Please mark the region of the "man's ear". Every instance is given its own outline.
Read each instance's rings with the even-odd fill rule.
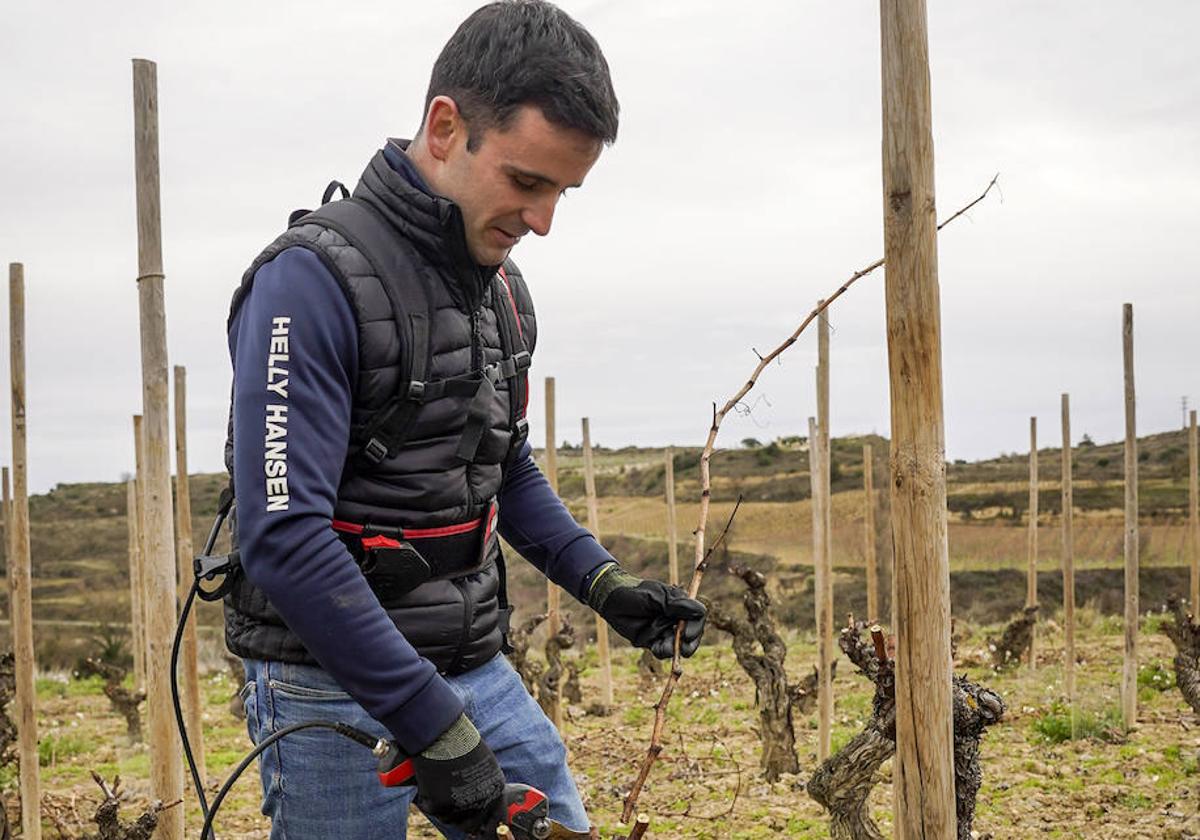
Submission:
[[[466,145],[467,141],[466,125],[456,103],[448,96],[438,95],[430,103],[421,134],[430,156],[443,163],[457,145]]]

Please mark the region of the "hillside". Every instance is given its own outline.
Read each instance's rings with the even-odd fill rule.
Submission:
[[[126,623],[128,614],[126,488],[120,483],[65,484],[30,499],[35,618],[39,623],[39,660],[68,667],[91,642],[88,634],[61,622]],[[811,621],[811,521],[807,448],[805,439],[784,440],[717,451],[712,462],[714,498],[711,522],[724,523],[738,495],[745,499],[727,542],[730,549],[758,567],[773,570],[786,615],[800,627]],[[956,587],[956,611],[978,609],[974,595],[991,580],[1005,593],[1021,591],[1003,577],[1024,575],[1027,457],[1016,453],[978,462],[948,464],[948,504],[951,514],[951,557],[956,576],[977,575],[969,587]],[[666,576],[664,449],[596,449],[602,537],[611,550],[632,568],[662,577]],[[1164,595],[1174,584],[1174,568],[1184,562],[1187,452],[1184,432],[1170,432],[1141,438],[1140,476],[1143,528],[1144,589]],[[1107,571],[1119,565],[1121,552],[1122,447],[1114,444],[1080,446],[1075,452],[1078,562],[1082,602],[1109,589]],[[862,444],[875,447],[876,488],[885,488],[887,439],[876,436],[834,439],[833,460],[835,566],[839,567],[837,585],[855,605],[862,590]],[[1055,585],[1058,558],[1059,450],[1040,450],[1042,538],[1040,560],[1044,592]],[[681,567],[691,563],[688,533],[696,524],[699,449],[675,450]],[[210,474],[190,477],[193,529],[198,548],[208,530],[224,475]],[[565,447],[559,451],[560,490],[578,519],[585,519],[581,450]],[[544,580],[524,562],[510,562],[515,603],[530,611],[543,603]],[[201,603],[199,615],[214,658],[221,619],[219,606]],[[877,494],[877,550],[883,564],[889,545],[886,492]],[[710,575],[704,590],[714,596],[736,597],[736,589],[724,576]],[[1009,608],[1006,595],[991,605]],[[990,608],[988,621],[1005,613]]]

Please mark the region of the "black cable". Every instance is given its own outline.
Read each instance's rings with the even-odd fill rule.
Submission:
[[[201,835],[202,840],[211,836],[213,821],[218,810],[233,785],[240,776],[266,749],[285,736],[304,729],[317,728],[330,729],[371,749],[375,748],[379,741],[376,737],[356,728],[340,722],[320,721],[307,721],[288,726],[273,733],[258,744],[239,764],[232,772],[220,789],[212,802],[211,809],[207,812]]]
[[[180,700],[178,685],[177,668],[183,632],[199,586],[199,579],[195,579],[181,610],[181,615],[177,625],[172,648],[170,666],[170,675],[171,693],[176,723],[179,731],[186,760],[198,798],[202,814],[207,819],[209,812],[207,801],[187,732]],[[201,836],[201,840],[216,840],[207,830]]]

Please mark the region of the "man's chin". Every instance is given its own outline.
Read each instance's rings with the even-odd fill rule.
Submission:
[[[513,248],[509,247],[501,248],[495,246],[471,247],[472,258],[480,265],[489,266],[503,263]]]

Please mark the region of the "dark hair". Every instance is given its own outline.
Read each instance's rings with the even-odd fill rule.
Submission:
[[[557,6],[543,0],[500,0],[477,9],[455,31],[434,64],[425,104],[425,114],[435,96],[444,95],[454,100],[468,127],[468,150],[474,151],[488,128],[506,128],[520,106],[536,105],[550,123],[566,128],[575,129],[611,145],[617,136],[619,107],[605,59],[594,36]]]

